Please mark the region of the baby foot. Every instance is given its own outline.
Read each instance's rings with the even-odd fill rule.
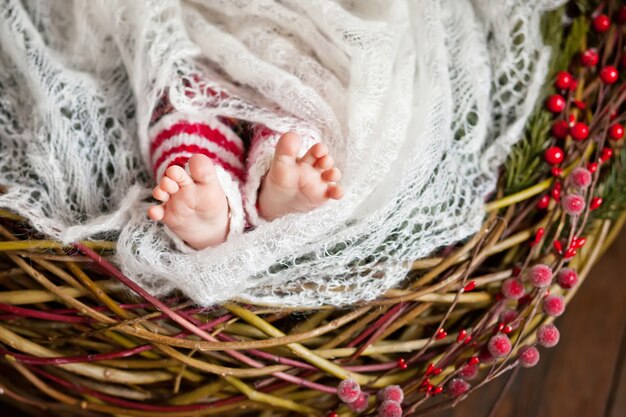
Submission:
[[[319,143],[312,146],[302,158],[296,158],[301,145],[301,138],[295,133],[289,132],[282,135],[276,146],[274,158],[269,171],[262,182],[258,200],[259,213],[267,220],[272,220],[289,213],[300,212],[307,212],[320,206],[330,199],[340,199],[343,195],[343,188],[335,183],[341,176],[339,169],[334,166],[334,161],[328,153],[328,149],[326,145]]]
[[[191,178],[182,167],[174,165],[168,168],[160,182],[153,190],[153,196],[164,204],[152,206],[148,210],[148,216],[155,221],[162,221],[174,233],[192,247],[199,250],[210,246],[214,246],[225,241],[229,230],[229,209],[227,199],[219,181],[214,166],[207,156],[198,153],[188,160]]]

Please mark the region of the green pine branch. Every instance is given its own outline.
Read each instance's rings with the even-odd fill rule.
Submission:
[[[527,122],[523,138],[513,148],[506,164],[505,175],[505,196],[532,186],[542,179],[548,176],[549,168],[543,161],[543,152],[551,143],[551,128],[553,117],[544,107],[545,98],[553,92],[552,81],[559,71],[567,70],[570,63],[581,49],[589,28],[587,20],[582,16],[574,19],[568,27],[563,26],[564,7],[544,14],[541,24],[542,34],[545,44],[551,48],[552,54],[547,77],[533,113]]]
[[[617,157],[615,157],[606,176],[601,181],[602,186],[599,194],[603,200],[603,204],[596,210],[592,212],[593,219],[607,219],[616,220],[626,209],[626,153],[622,150]]]

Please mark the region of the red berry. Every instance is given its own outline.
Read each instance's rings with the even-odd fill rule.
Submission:
[[[563,120],[558,120],[553,124],[552,128],[552,132],[553,136],[559,139],[563,139],[566,138],[569,132],[569,124],[567,121]]]
[[[445,338],[447,336],[447,332],[442,328],[440,328],[437,332],[435,338],[438,340]]]
[[[341,381],[338,385],[337,390],[337,394],[340,400],[346,403],[351,403],[357,400],[362,391],[359,384],[355,381],[351,379],[346,379]]]
[[[470,364],[478,364],[480,363],[480,359],[478,357],[474,356],[468,360],[469,365]]]
[[[547,162],[552,165],[557,165],[564,161],[564,153],[562,149],[556,146],[552,146],[545,150],[544,157],[546,161]]]
[[[574,248],[570,247],[565,251],[564,255],[563,255],[565,259],[569,259],[575,256],[577,252],[578,251]]]
[[[576,121],[576,117],[572,114],[571,113],[568,117],[568,121],[570,129],[572,127],[573,127]]]
[[[603,201],[604,200],[600,197],[593,197],[590,203],[590,210],[592,210],[592,211],[597,209],[602,205]]]
[[[382,402],[378,409],[378,417],[402,417],[402,410],[401,406],[399,402],[387,400],[387,401]]]
[[[407,369],[408,366],[403,358],[399,358],[397,362],[397,367],[401,369]]]
[[[435,365],[432,362],[428,364],[427,367],[425,374],[427,376],[431,375],[435,369]]]
[[[554,240],[553,242],[553,246],[555,250],[558,254],[562,254],[563,252],[563,250],[561,242],[558,240]]]
[[[574,100],[573,102],[575,106],[579,109],[583,110],[586,109],[587,105],[582,101],[578,100]]]
[[[487,345],[488,350],[491,356],[498,358],[504,357],[510,353],[512,346],[510,340],[507,335],[501,334],[497,334],[492,336]]]
[[[552,324],[547,324],[539,327],[537,331],[537,339],[539,344],[544,347],[553,347],[558,343],[560,338],[560,334],[557,328]]]
[[[450,381],[447,386],[447,390],[448,394],[452,397],[458,397],[468,392],[470,388],[470,384],[462,379],[456,378]]]
[[[432,396],[441,394],[444,390],[445,389],[441,386],[437,386],[432,392]]]
[[[563,198],[562,205],[563,208],[566,213],[573,216],[578,215],[584,210],[586,205],[585,200],[581,196],[574,194],[570,194]]]
[[[543,210],[547,208],[548,208],[550,201],[550,197],[547,195],[543,195],[538,201],[536,205],[537,209]]]
[[[601,154],[599,160],[603,163],[609,160],[613,155],[613,150],[610,148],[603,148],[601,152]]]
[[[550,295],[545,297],[543,301],[543,309],[546,314],[550,316],[558,317],[558,316],[562,315],[565,309],[565,301],[563,296],[557,295]]]
[[[459,343],[463,341],[467,336],[467,331],[464,329],[458,333],[457,339],[457,343]]]
[[[540,358],[539,352],[537,348],[533,346],[529,346],[527,347],[523,347],[520,351],[520,355],[519,357],[521,367],[527,368],[534,367],[538,362]]]
[[[555,177],[561,177],[563,173],[563,169],[562,168],[554,167],[554,165],[551,169],[551,174]]]
[[[573,241],[571,246],[575,249],[579,249],[581,248],[586,244],[587,240],[585,237],[580,237],[582,238],[573,238]]]
[[[466,364],[462,366],[457,375],[461,378],[465,380],[470,380],[474,379],[477,375],[479,369],[478,364],[466,363]]]
[[[617,22],[620,24],[625,24],[626,22],[626,6],[622,6],[617,13]]]
[[[595,49],[591,48],[592,49],[588,49],[582,53],[581,58],[581,62],[583,66],[587,67],[591,67],[597,65],[599,58],[597,51]]]
[[[369,394],[362,391],[361,391],[359,396],[358,397],[354,402],[348,403],[347,404],[348,408],[353,411],[357,413],[360,413],[366,410],[369,404],[368,405]]]
[[[468,292],[474,290],[476,287],[476,281],[471,280],[473,281],[468,282],[463,289],[464,292]]]
[[[594,29],[598,32],[605,32],[609,30],[610,26],[611,23],[609,17],[606,15],[602,14],[597,16],[597,17],[593,19],[593,23]]]
[[[617,81],[619,76],[618,72],[616,68],[612,66],[608,66],[601,69],[600,74],[601,79],[607,84],[613,84]]]
[[[571,74],[565,71],[560,71],[557,75],[555,82],[555,85],[558,89],[565,90],[570,88],[573,82],[573,78]]]
[[[401,387],[397,385],[386,386],[384,389],[378,391],[378,397],[381,402],[389,400],[397,402],[401,404],[404,398],[404,394]]]
[[[586,139],[589,135],[589,129],[587,125],[585,123],[581,122],[576,122],[570,130],[570,133],[573,138],[578,141],[582,141]]]
[[[552,198],[556,201],[560,201],[561,199],[561,189],[557,188],[554,188],[551,190],[551,194]]]
[[[609,128],[609,136],[611,139],[618,140],[622,139],[624,135],[624,127],[620,124],[617,123],[612,125]]]
[[[501,291],[505,298],[513,300],[517,300],[524,295],[524,286],[520,279],[514,278],[509,278],[503,282],[502,286]]]
[[[546,102],[546,106],[548,110],[554,113],[558,113],[562,112],[565,108],[566,103],[564,97],[558,94],[556,94],[549,97]]]
[[[338,417],[338,416],[337,412],[333,411],[332,411],[325,417]]]
[[[598,167],[598,163],[594,162],[593,163],[589,163],[587,164],[587,168],[591,173],[595,173],[597,171]]]
[[[548,266],[544,264],[537,264],[532,267],[529,271],[528,276],[529,279],[535,287],[540,288],[547,287],[550,283],[552,279],[553,274],[552,269]]]
[[[571,185],[575,187],[585,189],[590,185],[592,180],[592,176],[591,172],[587,169],[581,167],[577,167],[571,173],[568,178]]]
[[[478,358],[480,362],[487,365],[493,363],[494,359],[494,358],[490,353],[486,346],[479,352]]]

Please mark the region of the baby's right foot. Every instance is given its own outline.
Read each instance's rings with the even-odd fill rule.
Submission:
[[[162,221],[168,228],[189,245],[194,248],[200,250],[210,246],[215,246],[225,241],[229,231],[229,209],[227,200],[212,163],[206,155],[196,154],[189,159],[189,168],[191,178],[182,167],[175,165],[168,168],[158,186],[154,188],[153,193],[154,198],[163,202],[163,204],[150,207],[148,211],[148,216],[155,221]]]

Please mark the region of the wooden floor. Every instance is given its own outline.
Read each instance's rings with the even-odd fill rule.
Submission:
[[[626,417],[626,229],[592,271],[563,315],[556,322],[561,334],[560,344],[551,349],[541,349],[541,362],[534,368],[520,370],[491,417]],[[479,391],[452,410],[431,415],[435,417],[488,417],[491,407],[506,381],[505,376]]]
[[[626,229],[619,238],[586,280],[564,315],[556,323],[561,332],[561,342],[554,349],[541,349],[542,359],[534,369],[521,369],[492,417],[626,417]],[[505,382],[506,376],[479,391],[453,409],[432,416],[436,417],[489,417],[490,408]],[[20,412],[0,402],[0,416],[21,416]]]

